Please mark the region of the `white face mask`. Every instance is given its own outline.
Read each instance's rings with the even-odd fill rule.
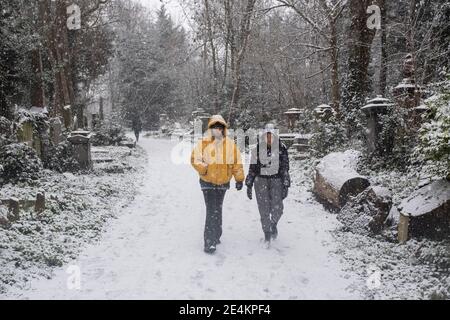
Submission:
[[[222,138],[223,136],[222,130],[221,129],[217,129],[217,128],[215,129],[211,129],[212,136],[216,138]]]

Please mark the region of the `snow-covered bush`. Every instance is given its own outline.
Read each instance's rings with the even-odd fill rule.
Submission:
[[[427,170],[433,175],[450,178],[450,75],[449,78],[441,87],[436,95],[427,100],[427,105],[430,109],[427,120],[422,126],[420,130],[420,142],[418,146],[415,150],[415,154],[418,159],[426,163]]]
[[[0,184],[10,182],[18,182],[16,181],[28,182],[31,180],[36,180],[39,176],[40,171],[43,169],[42,163],[34,149],[23,143],[15,143],[13,144],[7,145],[0,148],[0,167],[2,167],[0,179]]]
[[[55,146],[50,147],[48,156],[45,161],[44,166],[49,169],[59,172],[71,172],[78,171],[80,168],[78,161],[75,159],[72,147],[67,141],[64,141],[59,144]]]
[[[347,140],[346,134],[345,125],[334,116],[326,121],[316,120],[315,130],[314,128],[313,136],[310,141],[310,144],[313,150],[314,156],[319,157],[325,156],[325,155],[335,151],[340,151],[346,143],[348,139]]]
[[[407,121],[409,111],[396,105],[385,114],[380,116],[380,121],[383,123],[382,130],[379,137],[379,152],[375,153],[365,153],[361,164],[365,166],[370,166],[372,170],[380,171],[386,169],[391,169],[406,170],[411,163],[411,157],[414,148],[417,144],[417,134],[410,127]]]
[[[42,133],[47,131],[49,127],[49,119],[47,114],[45,113],[37,112],[33,112],[25,109],[22,109],[18,110],[16,115],[16,119],[19,124],[25,122],[31,122],[33,126],[33,130],[35,134],[42,134]]]
[[[93,145],[98,146],[110,146],[119,145],[122,141],[126,140],[125,131],[117,115],[113,115],[111,118],[106,121],[102,121],[94,130],[95,134],[92,140]]]
[[[379,120],[382,124],[382,129],[379,138],[380,152],[385,158],[394,157],[398,154],[402,154],[403,159],[405,155],[404,148],[406,147],[405,143],[411,139],[403,139],[406,135],[406,130],[405,119],[407,119],[407,110],[404,109],[397,106],[392,107],[394,108],[389,109],[387,113],[380,116],[380,120]]]

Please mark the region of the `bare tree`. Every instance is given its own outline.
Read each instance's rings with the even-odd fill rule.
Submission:
[[[247,47],[249,37],[251,32],[252,22],[254,14],[255,4],[257,0],[247,0],[247,1],[240,24],[239,33],[235,36],[238,40],[236,47],[236,51],[233,50],[234,55],[232,55],[232,59],[234,60],[234,64],[232,63],[234,73],[233,77],[234,83],[234,88],[232,98],[230,103],[228,119],[230,121],[233,114],[234,108],[239,105],[240,92],[241,86],[241,66],[243,62]]]
[[[308,24],[312,27],[313,31],[317,33],[327,47],[311,44],[304,44],[316,49],[316,53],[323,52],[328,53],[330,63],[320,72],[330,71],[332,104],[335,111],[339,113],[340,95],[339,66],[339,58],[340,42],[338,36],[338,23],[346,4],[346,1],[340,0],[326,1],[328,0],[319,0],[316,2],[311,2],[303,0],[276,0],[281,5],[290,8],[304,20]],[[319,11],[319,15],[327,20],[325,27],[320,26],[315,19],[310,13],[314,11]]]
[[[207,36],[211,51],[211,56],[213,68],[213,78],[214,102],[215,114],[219,109],[219,101],[218,84],[219,78],[218,80],[217,60],[216,47],[214,41],[214,36],[212,27],[210,7],[209,0],[204,0],[204,5],[205,11],[204,13],[206,22]]]

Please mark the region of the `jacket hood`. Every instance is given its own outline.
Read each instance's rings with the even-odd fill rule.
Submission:
[[[221,115],[213,115],[210,119],[208,125],[208,129],[210,129],[213,125],[218,123],[221,124],[227,128],[228,128],[228,125],[224,119]]]
[[[224,119],[221,115],[215,115],[211,117],[208,124],[208,128],[207,135],[208,139],[211,139],[212,137],[211,127],[215,124],[219,123],[225,126],[224,135],[226,138],[228,134],[228,125]]]

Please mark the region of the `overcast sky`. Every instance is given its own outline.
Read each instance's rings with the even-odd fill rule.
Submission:
[[[188,28],[188,26],[186,18],[184,12],[179,3],[179,0],[139,0],[142,4],[154,11],[155,11],[160,8],[162,4],[165,4],[167,11],[169,12],[173,19],[176,24],[182,25],[187,28]]]

